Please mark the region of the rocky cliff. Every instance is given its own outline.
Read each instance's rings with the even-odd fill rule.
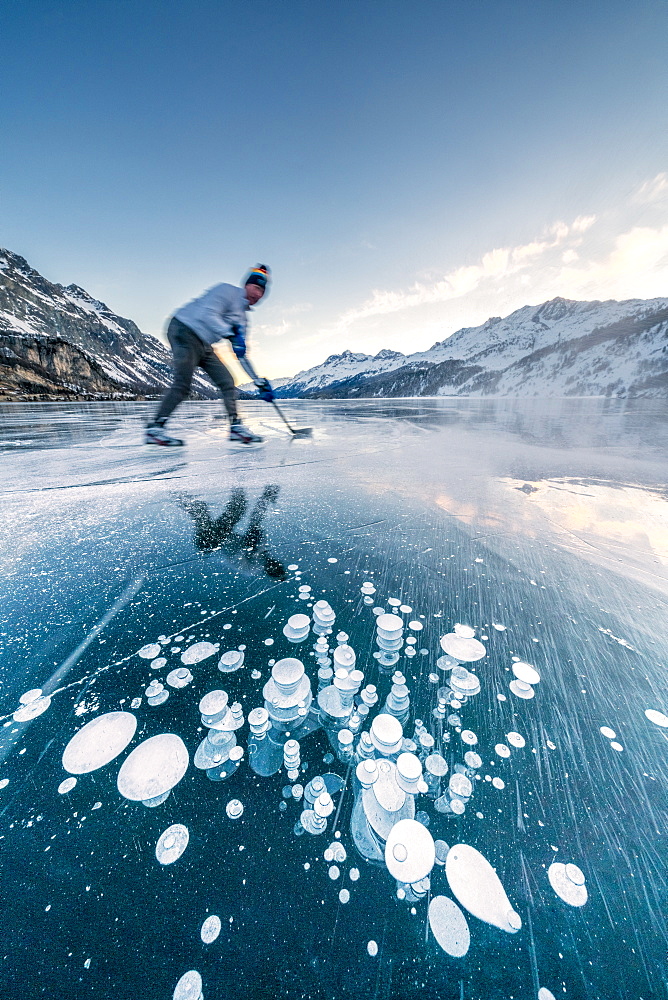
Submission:
[[[158,339],[141,332],[134,322],[117,315],[107,306],[76,285],[64,286],[50,282],[30,266],[24,258],[7,250],[0,250],[0,398],[7,400],[29,398],[130,398],[159,395],[170,382],[170,352]],[[217,394],[207,379],[196,375],[193,384],[194,394],[210,398]]]

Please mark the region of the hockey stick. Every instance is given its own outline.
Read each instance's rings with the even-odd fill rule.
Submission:
[[[312,428],[308,427],[293,429],[276,403],[272,399],[272,404],[279,415],[291,433],[295,437],[307,437],[312,435]]]

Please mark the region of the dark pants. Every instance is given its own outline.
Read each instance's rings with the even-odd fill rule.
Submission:
[[[197,367],[201,367],[220,390],[227,413],[231,419],[237,419],[236,391],[232,375],[216,355],[210,345],[203,342],[191,329],[176,318],[171,318],[167,333],[173,354],[173,383],[163,396],[154,420],[164,422],[174,410],[189,394],[193,375]]]

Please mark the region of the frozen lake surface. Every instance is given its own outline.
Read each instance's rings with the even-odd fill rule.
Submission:
[[[292,441],[267,406],[243,403],[247,422],[267,437],[265,447],[246,453],[229,450],[217,403],[187,403],[169,427],[188,441],[184,450],[140,446],[147,404],[17,404],[0,406],[0,458],[2,462],[0,806],[3,919],[0,995],[9,997],[210,998],[372,998],[653,1000],[667,995],[668,714],[666,408],[662,400],[427,400],[285,403],[294,426],[313,425],[313,438]]]

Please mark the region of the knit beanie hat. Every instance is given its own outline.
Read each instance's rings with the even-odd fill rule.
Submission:
[[[252,267],[246,277],[244,278],[243,285],[254,284],[266,291],[271,279],[271,272],[267,265],[258,264],[254,267]]]

